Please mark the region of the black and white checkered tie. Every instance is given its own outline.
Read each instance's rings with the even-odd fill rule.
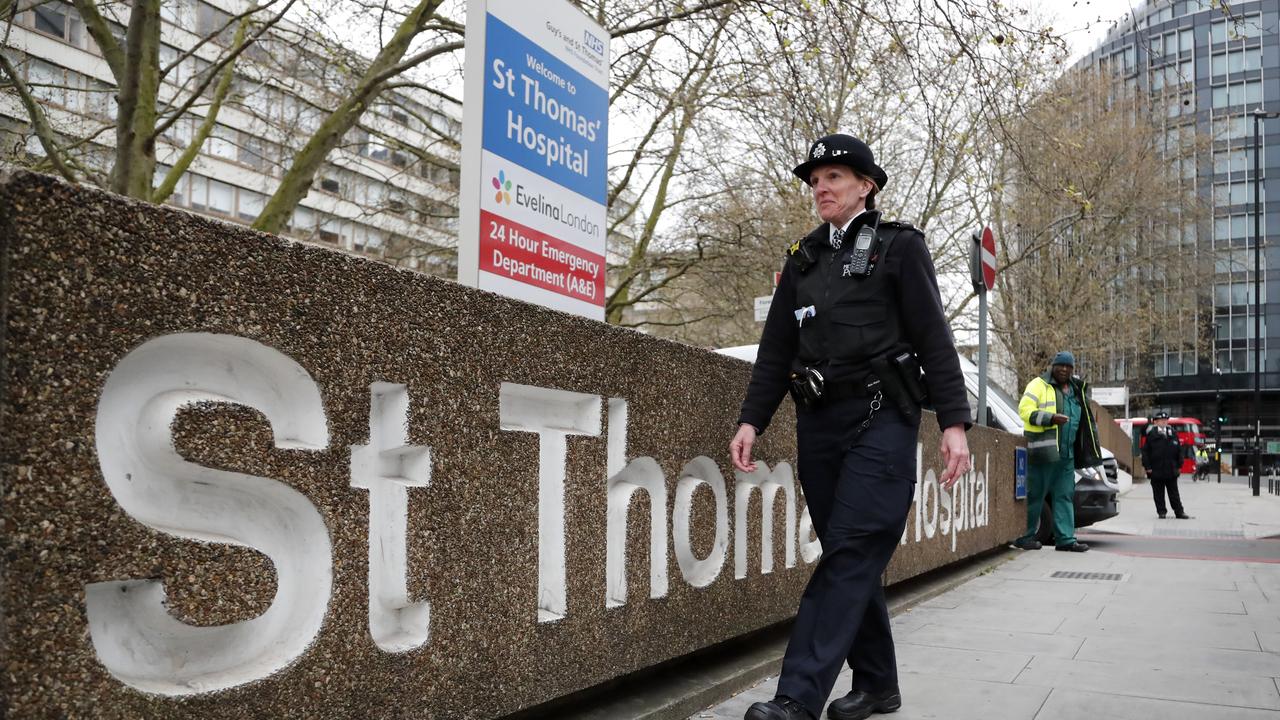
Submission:
[[[833,232],[830,239],[830,244],[834,250],[839,250],[842,246],[845,230],[837,228]]]

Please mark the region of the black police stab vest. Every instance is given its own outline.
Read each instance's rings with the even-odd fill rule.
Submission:
[[[871,358],[893,356],[911,349],[903,331],[895,284],[883,257],[876,258],[876,267],[869,276],[843,277],[843,270],[853,251],[852,242],[833,252],[828,242],[828,225],[823,224],[791,249],[790,257],[796,282],[796,310],[810,306],[815,308],[815,317],[806,318],[799,328],[798,350],[794,369],[804,366],[819,367],[829,381],[860,380],[869,372]],[[880,253],[891,250],[892,239],[904,226],[886,222],[879,225]],[[816,261],[806,267],[797,250],[800,244],[807,245]],[[856,224],[849,228],[849,238],[856,232]]]

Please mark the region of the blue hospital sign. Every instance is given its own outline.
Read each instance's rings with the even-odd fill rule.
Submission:
[[[1017,447],[1015,450],[1015,499],[1026,499],[1027,494],[1028,458],[1027,449],[1022,447]]]
[[[471,0],[468,5],[466,78],[460,207],[459,281],[522,300],[601,320],[605,301],[608,91],[607,33],[565,0],[541,1],[535,14],[526,0]]]

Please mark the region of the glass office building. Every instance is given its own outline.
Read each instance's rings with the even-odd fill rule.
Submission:
[[[1191,185],[1206,208],[1204,216],[1186,228],[1196,239],[1187,249],[1201,255],[1201,266],[1214,274],[1210,299],[1200,307],[1168,308],[1187,316],[1186,331],[1210,340],[1197,351],[1183,350],[1189,338],[1173,338],[1150,357],[1157,388],[1133,398],[1134,415],[1156,407],[1200,419],[1212,443],[1220,389],[1223,452],[1243,452],[1245,438],[1253,435],[1254,350],[1260,346],[1262,361],[1262,438],[1280,442],[1280,307],[1277,275],[1267,276],[1267,268],[1280,262],[1280,118],[1261,121],[1261,178],[1254,178],[1254,111],[1280,112],[1280,2],[1273,0],[1224,4],[1207,0],[1157,0],[1139,5],[1077,68],[1099,67],[1115,75],[1118,81],[1151,94],[1153,109],[1164,126],[1166,150],[1193,143],[1202,150],[1183,161],[1174,176]],[[1254,332],[1254,187],[1262,182],[1262,330],[1259,338]],[[1112,377],[1090,378],[1098,385],[1123,382],[1125,369],[1112,366]],[[1276,463],[1280,454],[1269,453],[1263,462]]]

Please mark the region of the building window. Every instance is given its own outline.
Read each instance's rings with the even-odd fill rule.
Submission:
[[[237,158],[239,162],[250,166],[262,172],[266,172],[268,164],[267,149],[269,143],[246,133],[240,133],[241,144],[238,148]]]
[[[238,207],[237,214],[240,219],[245,221],[252,222],[256,220],[261,213],[265,206],[266,196],[256,192],[240,189],[238,195]]]
[[[1237,213],[1229,217],[1224,216],[1215,218],[1215,248],[1219,249],[1227,247],[1252,247],[1254,235],[1254,215],[1250,213]],[[1262,235],[1266,234],[1264,217]]]
[[[1174,65],[1172,64],[1164,68],[1165,82],[1165,86],[1170,87],[1194,82],[1194,66],[1192,60],[1187,60]]]
[[[195,210],[200,211],[206,211],[208,207],[208,182],[205,177],[197,175],[191,175],[191,188],[190,207]]]
[[[1228,41],[1259,37],[1263,31],[1261,19],[1261,14],[1254,13],[1237,18],[1217,21],[1210,24],[1210,39],[1213,44],[1222,44]]]
[[[320,183],[320,189],[325,192],[336,194],[340,194],[340,183],[335,179],[327,177],[322,177]]]
[[[1216,54],[1211,57],[1211,73],[1214,77],[1226,74],[1234,74],[1249,71],[1260,70],[1262,66],[1262,52],[1260,47]]]
[[[30,27],[40,33],[52,36],[76,46],[80,47],[84,36],[83,23],[78,13],[70,4],[62,2],[46,2],[31,8]]]
[[[1236,282],[1222,283],[1215,283],[1214,288],[1214,303],[1220,312],[1229,307],[1251,307],[1254,303],[1254,284],[1252,280],[1241,280]],[[1266,304],[1266,290],[1265,285],[1262,289],[1262,303]]]
[[[1235,247],[1237,248],[1224,248],[1215,251],[1215,272],[1228,278],[1234,276],[1239,279],[1247,279],[1253,268],[1253,251],[1249,248]],[[1223,290],[1220,297],[1225,301],[1219,305],[1225,304],[1230,297],[1227,290]],[[1265,273],[1265,257],[1261,257],[1260,265]],[[1225,288],[1229,286],[1224,283],[1217,286]],[[1215,300],[1218,296],[1217,291],[1215,291]]]
[[[222,125],[216,125],[206,142],[205,149],[209,155],[226,160],[237,160],[239,153],[237,142],[237,131]]]
[[[209,179],[209,196],[208,209],[212,212],[230,216],[234,213],[235,188],[231,185],[215,180]]]
[[[341,230],[341,224],[338,219],[327,215],[321,215],[318,233],[321,240],[339,245],[344,245],[345,237]]]
[[[48,103],[60,106],[66,104],[64,87],[66,83],[65,72],[62,68],[31,57],[27,65],[27,79],[30,91],[33,96]]]
[[[1214,108],[1221,108],[1242,105],[1253,107],[1261,103],[1262,99],[1262,84],[1259,79],[1245,82],[1237,82],[1216,86],[1212,90],[1212,103]]]
[[[1253,202],[1253,181],[1239,181],[1237,182],[1215,184],[1213,188],[1213,199],[1215,206],[1239,205]]]
[[[1214,174],[1243,174],[1252,171],[1254,153],[1252,147],[1227,151],[1219,151],[1214,153]]]
[[[1224,118],[1220,117],[1213,120],[1213,139],[1217,141],[1233,140],[1252,136],[1252,130],[1250,126],[1248,115],[1238,115]]]
[[[197,7],[196,20],[196,31],[198,35],[207,36],[226,30],[231,17],[228,13],[205,2],[199,2]]]
[[[295,208],[292,219],[291,225],[292,231],[303,237],[309,237],[314,233],[316,225],[316,213],[311,209],[300,205]]]

